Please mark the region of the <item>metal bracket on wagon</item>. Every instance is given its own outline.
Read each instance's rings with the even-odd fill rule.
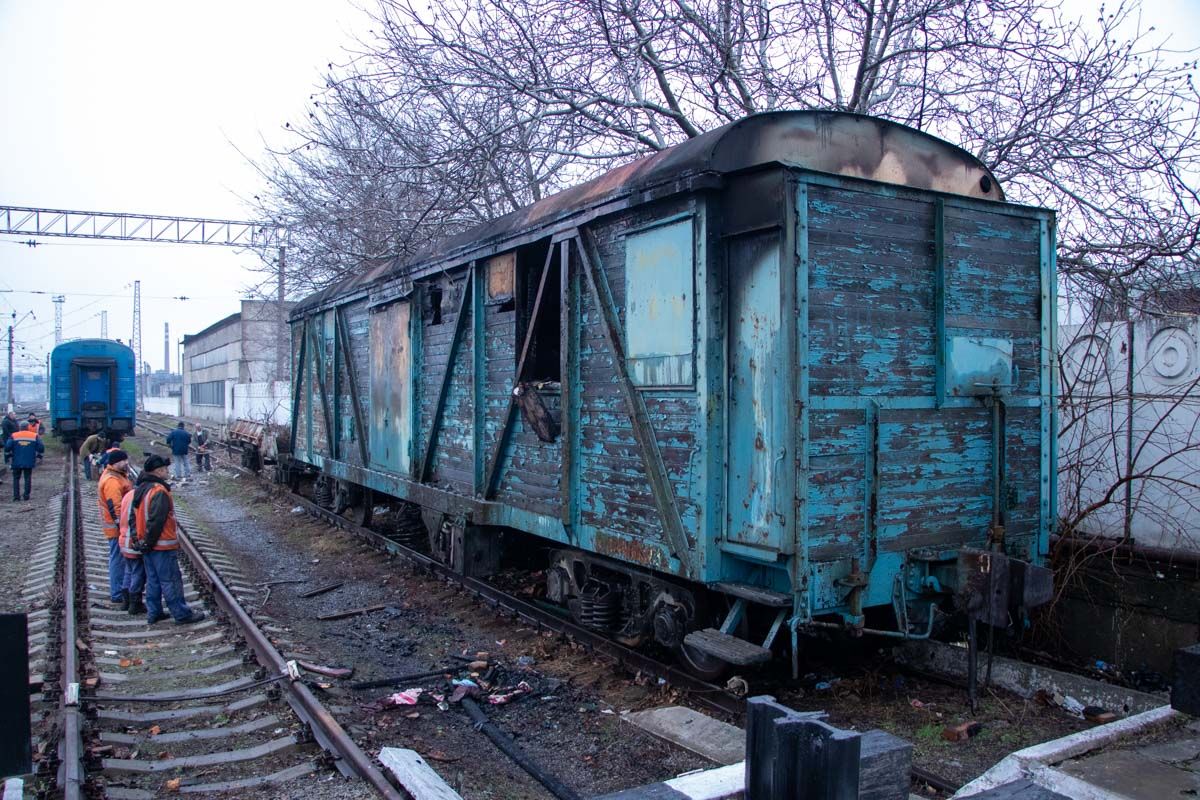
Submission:
[[[1048,602],[1053,596],[1053,574],[1050,569],[1036,566],[998,552],[970,549],[959,550],[956,568],[957,600],[965,614],[981,622],[1003,628],[1019,616],[1022,610],[1037,607]]]

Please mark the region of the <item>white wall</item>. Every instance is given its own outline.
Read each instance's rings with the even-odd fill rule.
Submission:
[[[268,419],[274,424],[287,426],[290,422],[291,400],[289,382],[277,381],[275,382],[249,383],[235,385],[232,394],[232,419],[247,419],[261,422]]]
[[[143,398],[144,406],[144,410],[149,413],[161,414],[175,417],[179,417],[181,413],[181,398],[177,396],[175,397],[163,397],[147,396]]]
[[[1069,518],[1092,504],[1104,503],[1078,526],[1092,535],[1121,537],[1125,522],[1125,477],[1132,474],[1132,535],[1137,544],[1200,551],[1200,478],[1200,319],[1193,316],[1157,316],[1132,323],[1102,323],[1090,326],[1061,326],[1059,335],[1063,401],[1060,407],[1059,499],[1061,516]],[[1131,472],[1126,465],[1131,451],[1135,460]],[[1132,404],[1129,381],[1132,351]]]

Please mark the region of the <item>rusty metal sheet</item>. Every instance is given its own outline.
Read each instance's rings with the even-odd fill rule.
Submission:
[[[629,235],[626,240],[625,279],[626,301],[626,355],[632,381],[638,386],[689,386],[693,381],[694,343],[694,263],[693,226],[691,216],[665,225],[660,225]]]
[[[514,281],[516,252],[512,251],[493,257],[487,261],[487,300],[493,300],[507,299],[514,297]]]

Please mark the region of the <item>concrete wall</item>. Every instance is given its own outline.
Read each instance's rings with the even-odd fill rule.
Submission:
[[[233,389],[232,418],[237,419],[248,419],[261,422],[268,419],[272,424],[283,425],[290,425],[290,383],[283,381],[271,382],[236,384]]]
[[[1127,500],[1124,478],[1131,474],[1129,505],[1132,537],[1138,544],[1200,552],[1200,490],[1194,488],[1200,479],[1200,319],[1193,316],[1157,316],[1132,323],[1118,322],[1086,326],[1062,326],[1059,336],[1064,400],[1060,408],[1059,502],[1061,515],[1068,520],[1092,504],[1103,503],[1102,507],[1086,516],[1078,528],[1087,534],[1119,538],[1124,532]]]
[[[144,410],[149,413],[162,414],[177,417],[181,415],[181,399],[179,396],[171,397],[162,397],[148,396],[144,398]]]

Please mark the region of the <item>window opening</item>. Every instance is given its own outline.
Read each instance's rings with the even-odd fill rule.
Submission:
[[[440,283],[432,283],[429,288],[429,294],[431,310],[431,325],[441,325],[443,321],[442,315],[443,291]]]
[[[550,244],[548,240],[543,240],[518,251],[517,266],[523,285],[520,292],[522,299],[522,320],[527,331],[532,325],[532,334],[523,382],[542,382],[557,383],[561,381],[561,290],[562,272],[558,257],[552,257],[540,310],[536,319],[531,319],[542,270]],[[519,344],[516,358],[520,359]]]

